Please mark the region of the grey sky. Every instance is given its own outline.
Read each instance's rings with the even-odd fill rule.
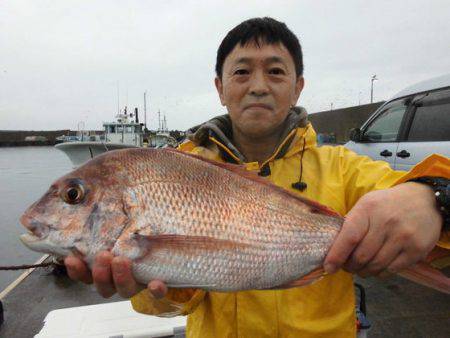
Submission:
[[[153,130],[157,125],[156,111],[167,115],[169,129],[184,129],[225,112],[219,101],[213,84],[216,50],[224,35],[237,24],[250,17],[270,16],[285,22],[300,39],[304,53],[306,87],[299,102],[311,112],[329,109],[331,101],[338,108],[368,102],[370,98],[370,77],[375,73],[380,80],[375,83],[375,101],[386,99],[409,84],[450,72],[450,1],[411,1],[200,1],[71,1],[15,0],[0,2],[0,129],[76,129],[79,121],[83,121],[88,129],[101,129],[101,122],[113,120],[117,109],[117,82],[119,82],[121,106],[138,107],[143,113],[143,92],[147,91],[148,126]]]

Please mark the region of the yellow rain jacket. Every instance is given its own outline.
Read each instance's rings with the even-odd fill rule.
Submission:
[[[133,308],[138,312],[154,315],[188,315],[187,326],[187,337],[215,338],[220,337],[240,338],[267,337],[314,337],[347,338],[356,336],[355,301],[352,275],[342,270],[335,274],[326,276],[319,281],[308,286],[290,289],[269,291],[249,291],[230,293],[210,292],[188,289],[170,289],[168,294],[163,300],[154,300],[145,289],[131,299]],[[260,165],[256,163],[245,163],[248,170],[258,170],[267,165],[271,168],[265,172],[269,179],[277,185],[325,205],[345,216],[362,195],[374,190],[388,188],[416,177],[425,176],[449,177],[450,169],[450,160],[434,154],[412,169],[409,173],[392,170],[386,162],[373,161],[367,157],[357,155],[341,146],[325,146],[317,147],[315,132],[310,124],[303,122],[304,126],[291,128],[272,157]],[[217,136],[222,134],[218,131],[206,134],[207,142],[201,146],[191,141],[181,144],[180,149],[222,162],[224,157],[237,163],[242,160],[229,149],[233,146]],[[307,183],[307,188],[302,192],[292,188],[292,184],[299,181],[300,167],[302,161],[302,181]],[[442,234],[439,245],[450,249],[449,234]]]

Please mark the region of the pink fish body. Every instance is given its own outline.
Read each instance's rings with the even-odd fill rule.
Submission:
[[[154,279],[164,280],[169,287],[190,287],[219,291],[232,291],[254,289],[267,289],[307,284],[323,276],[322,263],[343,223],[343,217],[319,204],[296,196],[237,166],[217,163],[174,150],[128,149],[105,153],[57,180],[42,198],[31,206],[20,220],[31,232],[22,236],[22,241],[33,250],[64,256],[74,253],[91,265],[95,255],[102,250],[110,250],[114,255],[129,257],[133,262],[133,274],[142,284]]]
[[[173,150],[131,149],[105,153],[56,181],[45,195],[25,212],[20,221],[34,234],[26,234],[23,240],[31,249],[64,256],[70,253],[78,255],[90,264],[95,254],[102,250],[110,250],[114,255],[132,258],[135,278],[144,283],[152,279],[165,280],[169,286],[192,287],[224,291],[271,288],[287,284],[309,273],[320,266],[342,223],[342,218],[333,212],[313,202],[301,199],[257,177],[251,178],[249,173],[236,173],[240,168],[228,165],[220,165]]]

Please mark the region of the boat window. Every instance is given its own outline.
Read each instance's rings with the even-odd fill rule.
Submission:
[[[127,126],[126,129],[126,133],[133,133],[133,127],[131,126]]]
[[[118,133],[122,133],[123,131],[123,126],[121,125],[119,126],[117,126],[117,131]]]
[[[116,133],[116,129],[114,125],[110,126],[109,127],[109,132],[112,133]]]

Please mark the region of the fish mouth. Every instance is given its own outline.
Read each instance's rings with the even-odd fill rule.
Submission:
[[[27,233],[21,234],[19,237],[22,242],[26,245],[29,246],[39,242],[43,240],[41,239],[30,232]]]
[[[29,232],[29,234],[35,236],[36,238],[43,239],[47,237],[49,233],[51,227],[47,224],[36,220],[31,217],[26,213],[20,218],[20,222],[21,222],[23,226],[27,228]]]
[[[30,232],[24,234],[21,234],[19,237],[23,244],[33,251],[43,252],[48,253],[42,249],[45,245],[45,239],[42,239],[36,236]]]
[[[56,244],[51,242],[48,238],[40,238],[29,232],[19,236],[20,239],[25,246],[34,251],[50,254],[59,257],[65,257],[72,253],[71,248],[62,247]]]

